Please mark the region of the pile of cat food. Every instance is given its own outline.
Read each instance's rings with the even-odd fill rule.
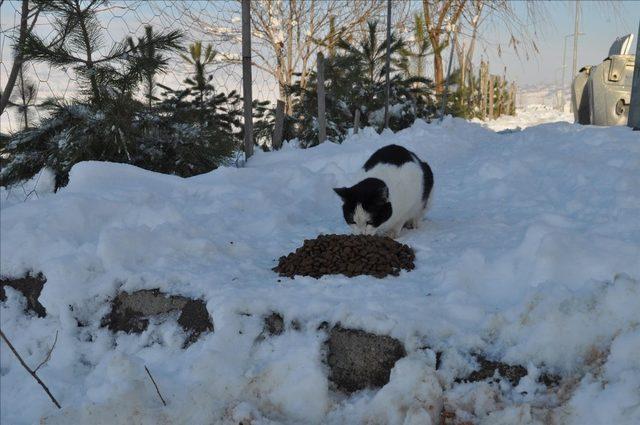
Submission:
[[[390,275],[397,276],[403,268],[409,271],[414,269],[415,254],[412,248],[387,237],[364,235],[335,235],[320,235],[315,239],[305,240],[302,246],[286,256],[280,257],[278,265],[273,270],[283,276],[292,278],[297,275],[318,278],[324,275],[341,274],[351,277],[359,275],[370,275],[380,278]]]

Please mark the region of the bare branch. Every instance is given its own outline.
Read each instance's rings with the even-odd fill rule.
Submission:
[[[20,24],[19,38],[15,47],[16,52],[13,64],[6,84],[0,96],[0,115],[4,111],[8,103],[17,79],[19,71],[22,65],[24,56],[23,47],[25,40],[33,27],[37,18],[37,14],[36,14],[33,22],[29,25],[29,4],[28,0],[22,0],[22,6]]]
[[[145,369],[156,390],[158,395],[162,402],[165,407],[167,404],[163,397],[162,396],[156,383],[154,379],[146,365],[145,364]]]
[[[61,406],[44,383],[38,376],[35,371],[29,368],[22,358],[8,339],[0,328],[0,335],[10,349],[18,359],[20,363],[24,368],[38,383],[41,386],[58,409],[61,409]]]
[[[56,330],[54,341],[45,358],[34,370],[34,374],[36,372],[44,365],[49,361],[52,353],[54,349],[57,342],[58,336],[58,331]]]

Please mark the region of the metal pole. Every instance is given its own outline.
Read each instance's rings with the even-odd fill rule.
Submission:
[[[575,21],[574,32],[573,37],[574,35],[573,56],[573,65],[572,76],[574,79],[576,74],[578,65],[577,64],[577,56],[579,28],[579,23],[580,9],[579,0],[576,0],[576,6]]]
[[[632,84],[632,90],[630,100],[630,106],[628,118],[628,126],[636,130],[640,130],[640,25],[639,23],[638,36],[636,43],[636,49],[634,70]]]
[[[251,35],[250,12],[250,0],[242,0],[242,58],[243,80],[243,98],[244,120],[244,152],[246,161],[253,153],[253,133],[252,110],[252,80],[251,57]]]
[[[566,49],[567,39],[574,36],[574,34],[569,34],[564,36],[563,51],[562,74],[562,79],[561,83],[562,91],[562,106],[564,110],[565,101],[564,92],[566,89],[565,81],[566,65]],[[576,67],[574,58],[574,70],[572,74],[575,78],[575,69]],[[577,36],[585,35],[585,32],[578,32]],[[573,109],[573,105],[574,104],[570,103],[571,109]],[[571,89],[572,80],[570,83],[570,91]]]
[[[566,60],[566,48],[567,38],[571,36],[567,34],[564,38],[563,49],[562,73],[561,87],[562,93],[562,107],[564,110],[564,103],[565,95],[564,93],[566,88],[565,83]]]
[[[275,115],[275,121],[274,130],[272,138],[272,149],[277,150],[281,148],[283,140],[284,120],[284,115],[285,103],[281,100],[277,100]]]
[[[317,53],[317,89],[318,111],[319,143],[323,143],[326,139],[326,126],[325,97],[324,65],[324,57],[321,51]]]
[[[450,50],[450,55],[447,72],[445,82],[445,88],[443,96],[439,120],[442,122],[444,117],[445,107],[447,98],[449,82],[449,78],[450,76],[453,58],[454,50],[457,38],[457,27],[453,30],[455,31],[454,36],[453,42],[450,46],[451,52]],[[449,33],[449,38],[451,36]]]
[[[385,99],[384,122],[384,128],[388,128],[389,124],[389,112],[390,90],[390,47],[391,41],[390,37],[391,31],[391,0],[387,0],[387,26],[386,31],[387,35],[386,46],[386,80]]]

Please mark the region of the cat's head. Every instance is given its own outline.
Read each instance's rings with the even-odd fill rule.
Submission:
[[[345,220],[355,234],[360,234],[371,235],[376,234],[378,227],[390,218],[392,213],[392,206],[389,200],[389,191],[387,186],[382,180],[375,178],[366,178],[352,187],[334,188],[334,191],[340,196],[343,201],[343,212]]]

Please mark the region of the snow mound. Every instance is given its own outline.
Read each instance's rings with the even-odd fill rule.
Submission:
[[[2,204],[0,274],[17,278],[30,271],[43,273],[47,280],[39,300],[48,311],[45,318],[24,315],[24,299],[10,287],[0,309],[1,328],[32,367],[44,359],[57,330],[59,338],[49,362],[38,371],[64,408],[58,412],[4,346],[0,366],[1,391],[0,422],[14,424],[43,423],[344,423],[439,423],[439,410],[446,404],[459,418],[481,423],[545,423],[640,424],[640,365],[637,357],[640,329],[640,135],[627,128],[593,128],[564,123],[544,124],[501,135],[474,123],[448,118],[441,124],[418,123],[403,132],[377,134],[369,129],[348,138],[342,146],[328,143],[304,151],[290,146],[277,153],[257,152],[244,169],[224,168],[188,179],[157,174],[122,164],[88,162],[74,166],[68,187],[25,203]],[[415,271],[392,278],[326,276],[319,278],[280,279],[272,270],[278,258],[321,233],[347,233],[338,198],[330,188],[349,184],[371,152],[391,142],[404,145],[429,162],[435,174],[434,203],[423,226],[398,238],[416,250]],[[404,344],[408,356],[396,363],[388,384],[379,390],[362,390],[348,397],[330,390],[323,358],[326,332],[317,329],[323,321],[396,338]],[[184,332],[175,322],[151,323],[140,335],[113,333],[100,326],[116,293],[147,289],[204,300],[216,329],[183,350]],[[484,352],[493,359],[526,366],[529,373],[515,388],[508,383],[455,383],[455,379],[473,370],[472,352]],[[285,333],[261,339],[264,316],[279,312],[287,324]],[[562,389],[551,393],[535,379],[542,369],[563,376]],[[169,406],[163,407],[143,366],[149,368]],[[442,352],[442,363],[437,371],[434,351]]]

